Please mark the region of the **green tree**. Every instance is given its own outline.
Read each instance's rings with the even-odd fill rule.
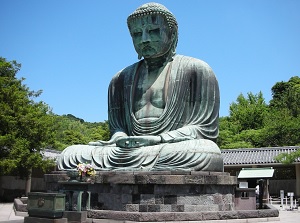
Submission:
[[[230,106],[230,120],[235,123],[239,127],[238,130],[239,131],[254,129],[259,129],[263,126],[264,118],[266,114],[268,111],[268,107],[263,96],[262,92],[260,92],[256,95],[250,92],[250,94],[249,92],[245,98],[243,94],[238,95],[237,102],[232,103]]]
[[[290,78],[288,82],[277,82],[272,88],[272,94],[273,98],[270,102],[270,107],[276,109],[276,110],[281,109],[287,109],[293,117],[298,117],[300,114],[300,77],[296,76]]]
[[[107,121],[103,122],[95,123],[86,122],[82,119],[76,117],[73,115],[69,114],[60,116],[56,115],[55,118],[55,127],[56,131],[55,138],[55,144],[53,148],[58,150],[62,150],[71,145],[80,144],[86,144],[89,142],[99,140],[109,140],[110,135]]]
[[[52,143],[53,135],[54,131],[53,126],[53,117],[49,108],[44,102],[35,102],[33,99],[37,97],[41,94],[41,91],[35,92],[30,90],[23,84],[24,78],[19,79],[15,76],[22,66],[15,61],[9,62],[0,56],[0,168],[1,174],[5,174],[13,172],[17,174],[21,177],[26,177],[28,183],[25,192],[29,192],[31,172],[33,168],[40,168],[45,169],[54,163],[49,160],[44,160],[40,153],[41,150]]]
[[[260,146],[262,138],[261,133],[261,128],[263,128],[265,116],[268,112],[268,107],[265,101],[262,93],[254,94],[250,92],[246,97],[242,94],[238,95],[236,102],[233,102],[230,106],[230,113],[229,117],[220,117],[220,134],[218,140],[219,147],[224,149],[239,148],[248,148]]]

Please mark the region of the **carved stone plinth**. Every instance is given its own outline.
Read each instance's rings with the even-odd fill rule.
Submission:
[[[85,190],[91,191],[91,210],[87,210],[88,219],[101,219],[109,221],[119,221],[123,222],[124,220],[141,222],[162,221],[198,221],[213,220],[236,219],[274,217],[278,217],[278,210],[270,206],[268,209],[260,210],[236,210],[235,205],[235,190],[237,183],[236,177],[230,176],[229,173],[217,172],[174,172],[170,171],[150,172],[104,172],[97,172],[94,184],[84,184]],[[64,183],[60,181],[67,181],[67,177],[66,172],[60,171],[45,175],[45,180],[49,190],[57,189],[58,190],[65,188],[66,185],[74,187],[76,184]]]
[[[176,171],[142,172],[108,172],[98,172],[94,184],[90,184],[86,185],[92,194],[91,209],[136,212],[188,212],[211,211],[229,211],[234,210],[234,189],[237,183],[236,178],[231,176],[227,173],[217,172],[194,172],[184,171],[180,172]],[[50,189],[55,188],[60,189],[65,185],[61,180],[65,172],[52,172],[54,173],[45,175],[45,179]]]

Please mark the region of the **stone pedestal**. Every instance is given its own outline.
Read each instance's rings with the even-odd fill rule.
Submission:
[[[235,187],[237,183],[236,178],[229,175],[229,173],[217,172],[192,172],[186,171],[180,172],[176,171],[142,172],[98,172],[94,184],[87,184],[83,185],[72,182],[66,182],[66,172],[60,171],[45,175],[45,180],[47,184],[48,190],[60,190],[70,186],[74,187],[78,186],[77,191],[82,186],[87,187],[83,190],[92,192],[92,209],[134,212],[188,212],[211,211],[229,211],[234,210]]]
[[[98,196],[98,209],[105,210],[136,212],[188,212],[211,211],[227,211],[234,210],[234,188],[236,184],[236,178],[230,176],[226,173],[194,172],[126,172],[119,173],[100,173],[100,179],[98,179],[98,183],[93,186],[91,184],[92,191],[96,192]]]
[[[59,182],[61,188],[61,192],[66,194],[67,196],[68,207],[66,207],[66,210],[71,211],[76,211],[80,212],[84,210],[89,210],[90,208],[91,193],[88,188],[90,187],[88,187],[90,183],[84,182],[75,182],[73,181],[69,182],[63,181],[59,181]]]
[[[237,185],[237,179],[228,173],[218,172],[175,172],[171,171],[149,172],[104,172],[97,172],[94,184],[84,184],[84,190],[91,191],[91,210],[87,210],[87,220],[96,219],[102,219],[107,222],[130,221],[144,222],[171,221],[198,221],[215,220],[278,217],[278,210],[269,206],[264,210],[236,210],[235,201],[235,189]],[[67,183],[67,174],[63,170],[44,175],[48,191],[60,191],[64,186],[73,184]]]

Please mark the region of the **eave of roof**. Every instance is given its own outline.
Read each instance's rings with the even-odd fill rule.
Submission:
[[[232,165],[258,165],[275,164],[279,164],[281,163],[277,161],[276,162],[275,157],[282,153],[287,153],[289,154],[296,151],[300,148],[299,146],[287,146],[283,147],[272,147],[256,148],[234,149],[225,149],[221,150],[222,158],[223,156],[224,164],[225,166]],[[300,158],[299,158],[294,162],[299,163],[300,163]]]

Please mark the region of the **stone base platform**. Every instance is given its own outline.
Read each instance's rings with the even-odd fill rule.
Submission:
[[[277,209],[268,208],[263,210],[235,210],[235,191],[237,184],[237,178],[225,172],[179,171],[169,171],[147,172],[139,171],[135,172],[123,171],[105,171],[97,172],[94,183],[68,182],[67,172],[63,171],[57,171],[45,175],[46,184],[49,191],[59,191],[80,188],[91,193],[91,209],[87,211],[88,219],[92,219],[96,222],[100,221],[117,222],[146,222],[185,221],[199,221],[216,220],[237,219],[278,217],[279,213]]]
[[[202,221],[209,222],[212,220],[230,220],[240,222],[258,222],[275,221],[279,221],[279,210],[270,205],[266,205],[265,209],[257,210],[223,211],[213,211],[191,212],[143,212],[130,212],[118,211],[96,210],[92,210],[88,211],[88,217],[93,220],[93,222],[105,223],[112,222],[118,223],[129,222],[169,222],[200,222]],[[95,220],[93,219],[103,219],[101,220]],[[253,219],[249,221],[249,219]]]
[[[32,217],[28,216],[24,218],[24,223],[68,223],[68,219],[66,218],[52,219],[46,218]]]
[[[235,187],[237,183],[236,177],[229,176],[229,173],[219,172],[162,171],[156,172],[127,172],[123,171],[115,172],[98,172],[95,178],[94,184],[89,184],[85,185],[87,191],[91,192],[92,195],[91,208],[98,210],[124,211],[129,212],[186,212],[213,211],[229,211],[234,210]],[[67,178],[66,172],[58,171],[51,174],[46,174],[45,179],[49,191],[54,191],[63,190],[66,186],[70,187],[70,184],[66,182]],[[76,188],[76,183],[72,182],[72,188]],[[78,187],[83,186],[78,181]]]

